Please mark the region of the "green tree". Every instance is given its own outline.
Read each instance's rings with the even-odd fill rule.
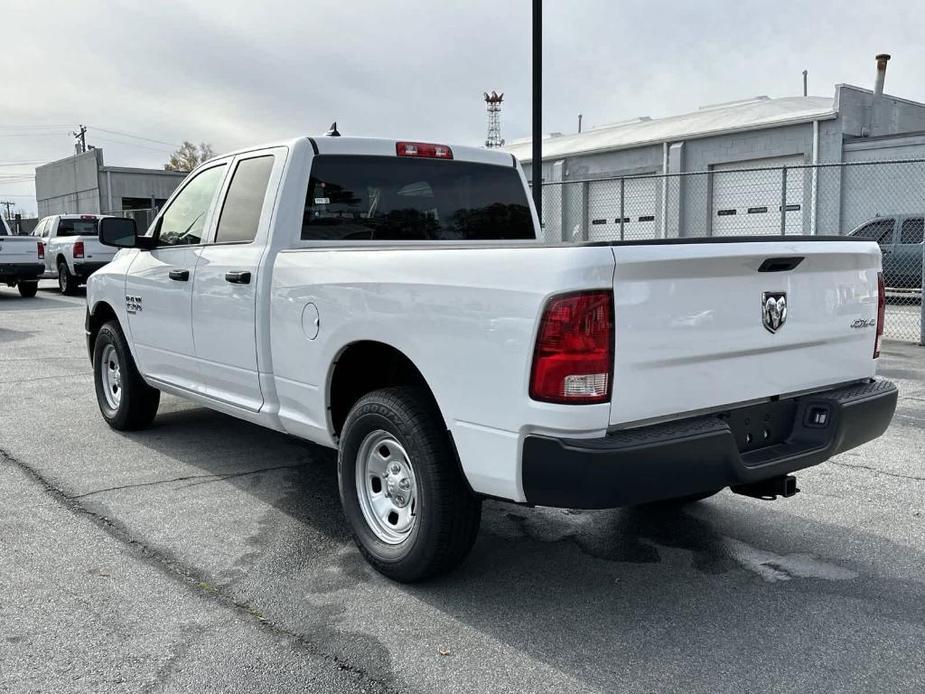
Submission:
[[[181,172],[187,172],[192,171],[198,165],[216,156],[210,144],[202,142],[198,146],[188,141],[184,141],[182,145],[171,155],[169,162],[164,165],[165,170]]]

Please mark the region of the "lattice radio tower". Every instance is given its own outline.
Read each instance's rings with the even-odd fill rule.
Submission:
[[[501,106],[503,99],[503,93],[499,94],[494,91],[484,93],[484,99],[486,104],[488,117],[488,130],[485,145],[488,148],[497,148],[504,145],[504,141],[501,135],[501,122],[500,118]]]

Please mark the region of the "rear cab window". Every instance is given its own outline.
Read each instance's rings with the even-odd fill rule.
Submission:
[[[357,155],[318,155],[314,158],[305,203],[301,239],[306,240],[364,241],[448,241],[534,240],[536,236],[526,191],[518,171],[513,167],[453,160]]]
[[[63,218],[59,219],[56,235],[58,237],[83,236],[97,236],[98,230],[98,218],[94,217],[87,217],[85,218],[73,219]]]

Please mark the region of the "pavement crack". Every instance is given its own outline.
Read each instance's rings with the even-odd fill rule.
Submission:
[[[915,481],[921,481],[925,482],[925,477],[922,477],[893,472],[880,469],[868,465],[847,463],[834,460],[830,460],[829,463],[841,467],[867,470],[877,474]]]
[[[70,379],[80,377],[92,377],[92,372],[77,372],[79,373],[67,374],[63,374],[30,378],[0,381],[0,384],[8,385],[13,384],[26,383],[47,380],[53,380]]]
[[[257,469],[233,473],[221,474],[202,474],[182,476],[170,479],[130,484],[95,490],[68,497],[73,500],[85,498],[90,496],[110,492],[138,488],[162,485],[193,480],[206,480],[210,482],[215,482],[272,471],[301,468],[305,464],[295,464],[261,468]]]
[[[263,616],[256,608],[213,584],[193,566],[187,565],[167,551],[147,544],[143,538],[139,538],[123,523],[93,510],[82,504],[79,499],[53,483],[35,468],[14,456],[5,449],[0,448],[0,461],[12,465],[41,487],[48,496],[74,515],[85,518],[122,545],[138,559],[186,588],[201,598],[254,622],[277,638],[290,640],[305,652],[329,662],[335,669],[363,683],[373,691],[390,693],[398,691],[389,679],[376,677],[326,649],[324,644],[317,644],[304,635],[289,629]]]

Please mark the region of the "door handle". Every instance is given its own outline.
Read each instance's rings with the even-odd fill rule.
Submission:
[[[184,281],[184,282],[189,280],[189,270],[185,269],[180,270],[171,270],[168,275],[171,280],[180,281]]]
[[[235,284],[249,284],[251,280],[251,273],[248,271],[230,271],[225,274],[225,280],[230,283]]]

